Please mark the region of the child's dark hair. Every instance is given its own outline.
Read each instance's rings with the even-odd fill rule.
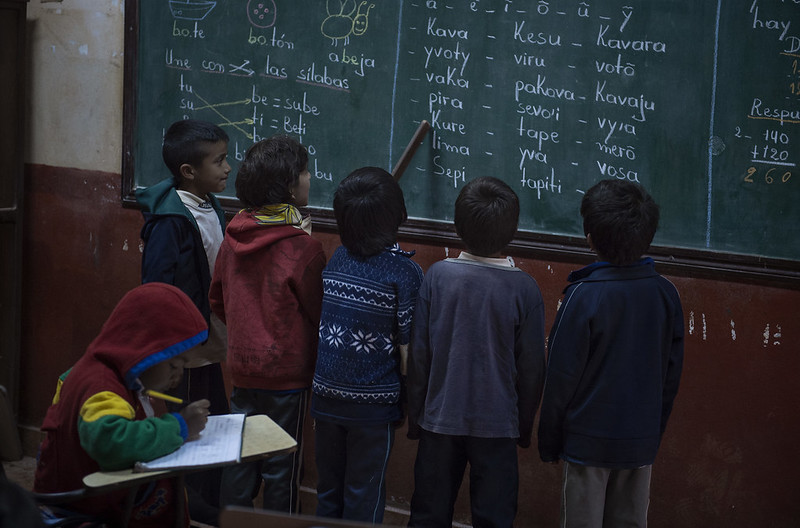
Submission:
[[[407,214],[402,189],[392,176],[383,169],[375,167],[364,167],[354,171],[341,182],[334,194],[333,207],[342,243],[353,255],[363,258],[378,254],[385,248],[395,243],[399,227],[407,218]]]
[[[308,156],[306,148],[295,139],[284,135],[279,135],[257,142],[249,148],[239,168],[235,182],[236,196],[247,208],[259,208],[265,205],[283,203],[293,203],[292,190],[298,183],[299,175],[308,168]]]
[[[484,257],[496,255],[510,243],[517,230],[519,215],[519,200],[515,192],[505,182],[493,177],[482,177],[470,181],[461,191],[456,200],[454,221],[457,233],[471,254]]]
[[[181,180],[180,167],[184,164],[195,166],[200,166],[207,153],[206,144],[222,141],[228,142],[229,138],[225,131],[218,126],[208,122],[188,119],[175,122],[169,127],[164,136],[162,148],[162,158],[178,184]]]
[[[659,207],[647,192],[641,185],[626,180],[608,179],[599,182],[588,190],[582,200],[580,211],[583,218],[584,233],[591,236],[591,242],[599,257],[615,265],[626,265],[636,262],[647,251],[658,227],[659,215]]]

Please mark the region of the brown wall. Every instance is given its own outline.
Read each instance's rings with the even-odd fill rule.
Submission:
[[[681,293],[686,317],[686,356],[681,388],[653,475],[650,521],[651,527],[787,527],[800,525],[800,503],[794,478],[800,471],[800,459],[794,447],[800,435],[800,393],[796,381],[800,368],[800,291],[749,284],[671,277]],[[125,292],[139,283],[141,217],[139,211],[120,207],[120,174],[27,164],[23,292],[24,296],[19,420],[24,429],[28,453],[35,452],[36,434],[54,389],[57,376],[72,365],[98,331],[110,311]],[[558,513],[560,467],[540,463],[535,448],[521,451],[519,527],[555,526]],[[405,510],[413,488],[412,469],[416,446],[400,430],[390,466],[388,491],[391,504]],[[553,319],[567,274],[576,265],[517,258],[517,264],[537,278],[546,300],[548,329]],[[418,250],[416,259],[424,268],[447,255],[447,248],[401,242],[405,248]],[[308,434],[306,488],[314,488],[312,435]],[[336,234],[316,232],[329,254],[339,242]],[[468,508],[463,496],[459,503],[457,521],[468,521]]]

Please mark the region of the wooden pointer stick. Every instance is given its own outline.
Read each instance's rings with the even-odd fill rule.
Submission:
[[[395,180],[399,180],[402,175],[409,164],[414,154],[430,128],[430,124],[424,119],[420,124],[411,140],[393,169],[392,174]]]

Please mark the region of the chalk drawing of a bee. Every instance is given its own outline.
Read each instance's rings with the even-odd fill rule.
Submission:
[[[363,0],[359,6],[358,11],[356,15],[353,19],[353,26],[352,33],[356,36],[360,36],[367,32],[368,24],[368,17],[370,9],[374,8],[376,6],[374,4],[370,4],[362,14],[362,8],[367,2]]]
[[[332,40],[332,44],[336,45],[339,40],[343,39],[346,46],[349,42],[350,35],[361,36],[366,32],[368,25],[368,17],[370,9],[376,6],[372,3],[365,10],[364,7],[369,3],[365,0],[356,6],[356,0],[327,0],[326,4],[326,8],[328,16],[323,20],[321,27],[321,33]]]

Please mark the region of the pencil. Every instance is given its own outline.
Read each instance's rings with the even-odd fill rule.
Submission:
[[[167,401],[172,402],[179,404],[183,404],[184,403],[182,399],[152,390],[146,390],[145,393],[149,396]]]

